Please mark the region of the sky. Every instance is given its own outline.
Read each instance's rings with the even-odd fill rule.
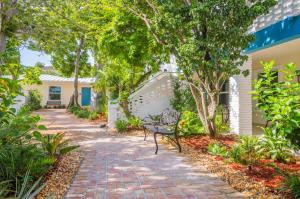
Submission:
[[[35,51],[32,51],[28,49],[24,48],[22,48],[21,50],[20,48],[21,56],[21,64],[27,66],[33,66],[38,62],[40,62],[47,66],[51,66],[51,57],[48,55],[47,54]]]
[[[51,66],[51,56],[48,55],[44,53],[30,50],[26,48],[22,48],[20,49],[21,57],[21,64],[25,66],[34,66],[37,62],[41,62],[42,63],[46,66]],[[90,52],[89,53],[89,64],[90,62],[93,66],[93,62],[94,64],[93,58]]]

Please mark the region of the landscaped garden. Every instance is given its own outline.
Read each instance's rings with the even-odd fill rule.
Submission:
[[[140,118],[134,115],[131,108],[130,96],[148,79],[154,75],[165,70],[161,67],[171,62],[171,57],[175,58],[176,71],[173,98],[171,102],[172,108],[179,116],[177,122],[163,123],[163,115],[151,115],[152,127],[159,134],[158,125],[175,137],[175,144],[164,138],[163,143],[167,146],[176,146],[181,150],[178,139],[182,145],[183,156],[188,156],[190,160],[215,173],[237,190],[250,192],[253,197],[270,198],[300,198],[300,164],[299,159],[300,137],[300,75],[295,64],[286,64],[284,69],[279,71],[283,78],[279,81],[274,62],[262,62],[263,72],[253,84],[252,94],[256,109],[260,112],[267,124],[262,128],[263,134],[258,136],[230,134],[229,113],[228,104],[221,102],[220,97],[230,78],[253,75],[248,68],[244,68],[250,56],[244,53],[255,40],[255,35],[250,31],[257,18],[268,13],[279,2],[275,0],[231,1],[153,0],[139,1],[125,0],[119,1],[97,0],[86,1],[72,0],[3,0],[0,4],[0,198],[47,198],[53,187],[60,187],[59,198],[63,197],[69,185],[61,186],[52,182],[65,175],[64,183],[70,183],[82,159],[81,154],[76,152],[78,145],[72,145],[64,132],[56,132],[52,134],[44,134],[45,126],[39,124],[41,118],[34,111],[44,108],[67,108],[67,114],[97,122],[105,122],[109,114],[108,105],[112,102],[118,104],[123,116],[115,121],[116,130],[122,135],[132,132],[142,133],[146,130],[144,118]],[[50,56],[54,71],[44,71],[46,67],[40,63],[25,66],[21,62],[22,49],[45,53]],[[50,85],[41,92],[36,89],[24,90],[26,86],[40,85],[44,83],[39,79],[42,73],[53,74],[61,79],[66,78],[73,84],[62,92],[62,87],[67,81],[58,86]],[[96,93],[96,106],[85,107],[83,89],[88,85],[89,90],[87,106],[91,105],[91,90]],[[94,84],[80,85],[80,78],[90,78],[95,80]],[[17,97],[27,97],[22,104],[18,103]],[[68,104],[62,105],[62,98],[67,98]],[[48,100],[42,106],[41,102],[43,97]],[[142,104],[142,95],[136,102]],[[154,90],[151,94],[160,99]]]

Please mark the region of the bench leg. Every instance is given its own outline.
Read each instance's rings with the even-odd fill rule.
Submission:
[[[154,133],[154,140],[156,145],[156,149],[155,153],[157,156],[158,149],[157,136],[158,133]]]
[[[147,128],[143,127],[144,135],[144,141],[146,141],[147,134],[146,129]]]

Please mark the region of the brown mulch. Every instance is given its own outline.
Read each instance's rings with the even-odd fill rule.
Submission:
[[[48,172],[47,176],[43,179],[46,184],[46,185],[42,191],[36,196],[36,199],[46,199],[44,198],[60,199],[64,198],[64,196],[69,188],[72,182],[73,176],[76,174],[83,159],[83,155],[82,152],[76,151],[69,153],[60,158],[52,169]]]

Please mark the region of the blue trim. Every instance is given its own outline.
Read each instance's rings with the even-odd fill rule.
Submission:
[[[245,51],[246,54],[252,53],[256,51],[271,47],[294,39],[300,38],[300,15],[297,16],[289,17],[285,19],[254,33],[256,40],[252,43],[249,46]]]

